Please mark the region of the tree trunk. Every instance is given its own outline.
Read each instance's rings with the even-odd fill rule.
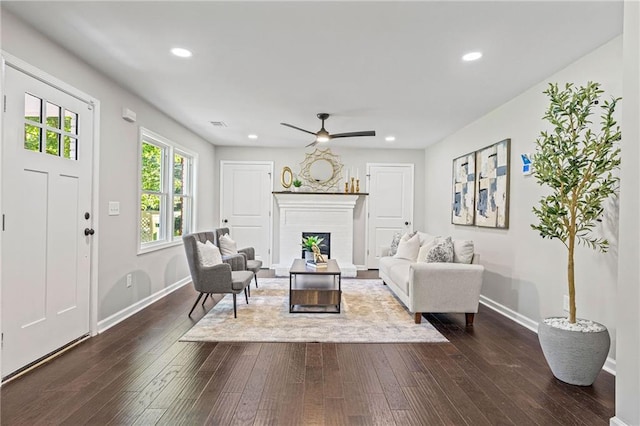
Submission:
[[[575,285],[574,262],[575,235],[570,234],[569,238],[568,251],[568,280],[569,302],[569,322],[573,324],[576,322],[576,315],[575,292]]]

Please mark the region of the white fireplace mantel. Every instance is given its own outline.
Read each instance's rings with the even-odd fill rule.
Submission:
[[[277,276],[288,276],[289,269],[294,259],[300,258],[301,250],[301,237],[303,232],[331,233],[331,257],[337,261],[344,277],[356,277],[357,269],[353,262],[353,219],[356,202],[360,194],[298,193],[274,193],[279,209],[279,264],[274,265]]]

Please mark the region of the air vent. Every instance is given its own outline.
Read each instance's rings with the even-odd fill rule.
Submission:
[[[222,121],[211,121],[211,124],[215,127],[228,127],[226,123]]]

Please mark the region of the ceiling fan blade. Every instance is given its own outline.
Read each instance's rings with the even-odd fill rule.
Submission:
[[[317,141],[313,141],[313,142],[305,146],[307,147],[311,147],[317,145],[318,143]]]
[[[338,138],[352,137],[365,136],[375,136],[377,132],[373,131],[361,131],[357,132],[352,132],[344,133],[332,134],[330,137],[331,139]]]
[[[315,136],[316,134],[317,133],[313,132],[297,127],[290,124],[284,123],[280,123],[281,125],[289,127],[306,133],[311,134]]]

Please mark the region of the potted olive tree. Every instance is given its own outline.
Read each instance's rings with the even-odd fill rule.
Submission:
[[[533,157],[534,173],[537,183],[548,188],[551,192],[541,198],[533,210],[539,222],[530,226],[543,238],[558,239],[567,248],[567,279],[569,299],[569,317],[545,318],[539,325],[539,339],[546,359],[555,377],[567,383],[586,386],[591,385],[604,364],[610,345],[609,333],[605,326],[595,322],[576,318],[574,253],[577,243],[606,253],[609,241],[592,233],[603,213],[605,201],[618,193],[619,179],[613,172],[620,166],[620,151],[618,144],[621,138],[620,129],[613,117],[619,97],[599,102],[603,91],[598,83],[590,82],[581,88],[567,83],[563,89],[551,83],[545,93],[551,101],[544,117],[551,125],[551,131],[542,131],[536,142],[536,152]],[[596,126],[591,120],[595,112],[600,112],[600,122]]]

